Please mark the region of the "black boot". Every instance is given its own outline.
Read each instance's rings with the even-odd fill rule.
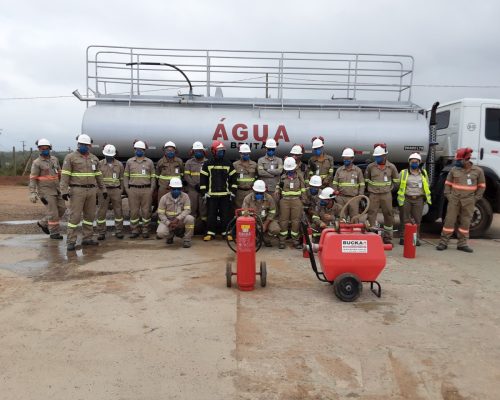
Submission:
[[[405,239],[401,238],[399,240],[399,245],[404,245],[404,240]]]
[[[468,246],[469,245],[463,245],[465,246],[461,246],[457,247],[457,250],[462,251],[468,253],[473,253],[473,249]]]
[[[57,240],[62,240],[63,238],[63,236],[59,233],[52,233],[54,234],[50,234],[50,239]]]
[[[138,237],[139,237],[139,233],[135,232],[133,232],[129,237],[130,239],[134,239]]]
[[[81,244],[83,245],[81,246],[94,246],[98,245],[98,242],[92,239],[84,239]]]
[[[74,243],[68,243],[67,246],[67,251],[72,251],[76,250],[76,244]]]
[[[43,232],[48,235],[50,234],[50,232],[47,226],[43,226],[40,222],[37,222],[38,227],[40,227]]]
[[[101,241],[104,240],[105,240],[105,235],[106,234],[102,233],[98,235],[97,240]]]
[[[436,245],[436,250],[441,251],[446,250],[448,246],[447,245],[443,243],[439,243],[437,247]]]
[[[119,239],[123,239],[124,237],[123,233],[121,232],[117,232],[115,235],[115,237]]]

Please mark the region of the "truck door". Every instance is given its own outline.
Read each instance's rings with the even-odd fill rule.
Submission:
[[[482,117],[481,124],[480,147],[479,145],[478,165],[489,168],[495,172],[497,176],[500,176],[500,104],[483,104],[481,113]]]

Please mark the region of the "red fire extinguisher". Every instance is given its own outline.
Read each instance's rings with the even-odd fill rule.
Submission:
[[[239,216],[236,221],[237,241],[237,283],[240,290],[245,291],[249,291],[254,290],[256,279],[256,250],[255,246],[256,240],[256,233],[255,218],[250,216]]]
[[[405,223],[404,244],[404,249],[403,256],[406,258],[415,258],[416,254],[417,230],[418,224]]]

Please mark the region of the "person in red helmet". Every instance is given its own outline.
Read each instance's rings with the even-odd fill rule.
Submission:
[[[233,240],[230,236],[230,232],[226,232],[226,228],[229,222],[232,204],[237,188],[236,172],[231,162],[224,159],[225,155],[225,147],[223,143],[219,141],[214,141],[211,146],[212,159],[205,162],[200,172],[200,195],[206,198],[208,219],[207,220],[207,231],[204,240],[209,241],[215,237],[217,229],[217,217],[220,218],[223,236],[228,235],[228,239]]]
[[[479,167],[474,165],[470,160],[473,150],[469,148],[459,148],[456,153],[453,167],[448,174],[445,183],[444,194],[448,201],[446,216],[442,230],[440,242],[436,248],[441,251],[447,249],[449,241],[455,229],[455,225],[458,225],[457,234],[458,241],[457,249],[471,254],[474,250],[468,246],[469,230],[471,221],[475,207],[475,203],[481,199],[486,189],[485,176],[483,170]]]

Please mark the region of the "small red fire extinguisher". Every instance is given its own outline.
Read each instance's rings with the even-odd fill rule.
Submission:
[[[404,242],[404,249],[403,256],[406,258],[415,258],[416,254],[417,230],[418,224],[405,223]]]

